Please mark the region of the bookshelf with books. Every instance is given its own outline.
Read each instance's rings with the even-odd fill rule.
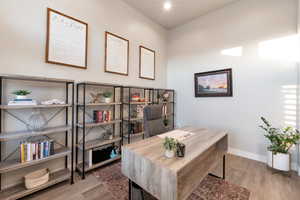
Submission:
[[[76,88],[77,92],[76,100],[77,106],[76,129],[76,169],[80,174],[83,180],[85,177],[85,173],[96,168],[120,159],[120,150],[123,143],[122,126],[122,94],[123,90],[121,85],[108,84],[92,82],[82,82],[77,84]]]
[[[154,98],[153,90],[152,88],[133,86],[124,86],[123,89],[123,136],[128,144],[141,139],[144,139],[144,124],[143,111],[144,107],[148,105],[153,104]]]
[[[0,74],[0,146],[1,150],[0,159],[0,199],[12,199],[21,198],[61,182],[69,180],[73,184],[73,145],[74,137],[73,133],[74,115],[74,81],[72,80],[17,75]],[[38,168],[45,166],[48,161],[56,160],[61,158],[60,164],[65,166],[63,170],[58,171],[49,165],[50,173],[50,180],[46,183],[31,189],[25,187],[23,178],[24,174],[34,171]],[[41,86],[44,92],[48,88],[54,91],[59,90],[66,100],[60,101],[56,104],[58,100],[47,102],[39,101],[40,98],[34,99],[26,96],[21,97],[9,98],[9,90],[16,87],[29,87],[30,85],[34,97],[41,92]],[[24,90],[20,90],[14,95],[30,94],[30,92]],[[62,117],[64,120],[63,125],[53,125],[61,122]],[[46,121],[40,121],[42,117]],[[49,117],[47,120],[46,113]],[[11,129],[19,129],[16,131]]]

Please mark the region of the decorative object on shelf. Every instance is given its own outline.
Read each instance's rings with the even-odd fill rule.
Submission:
[[[101,93],[95,93],[97,94],[93,93],[90,93],[91,101],[89,102],[94,103],[99,103],[101,102],[100,98],[101,100]]]
[[[16,100],[21,100],[28,99],[27,96],[27,95],[31,94],[31,91],[25,90],[18,90],[12,93],[15,95],[16,95],[15,101]]]
[[[64,101],[57,99],[50,99],[52,100],[42,101],[41,104],[44,105],[61,105],[65,104],[65,101]]]
[[[165,137],[163,145],[165,149],[165,156],[168,158],[173,158],[175,154],[175,152],[177,148],[177,142],[178,144],[177,140],[173,139],[175,138]]]
[[[185,144],[178,142],[177,145],[176,152],[176,156],[179,157],[184,157],[185,155]]]
[[[26,190],[27,189],[32,189],[42,185],[48,182],[49,180],[50,174],[49,169],[45,168],[45,169],[38,170],[34,172],[28,174],[24,177],[25,183]]]
[[[144,114],[143,112],[145,107],[145,105],[137,105],[137,109],[136,110],[137,114],[137,118],[143,118]]]
[[[162,108],[162,112],[164,116],[167,116],[168,112],[168,108],[166,104],[163,104]]]
[[[169,125],[169,120],[166,118],[164,118],[163,122],[166,127]]]
[[[111,152],[110,157],[112,159],[118,156],[116,149],[115,147]]]
[[[136,93],[132,95],[131,100],[131,101],[135,102],[139,102],[140,98],[140,94],[138,93]]]
[[[87,67],[87,55],[88,33],[88,24],[79,20],[49,8],[48,7],[47,14],[47,29],[46,52],[46,63],[56,64],[84,69],[88,68]]]
[[[93,121],[96,123],[107,122],[111,121],[113,116],[112,115],[112,111],[110,110],[94,110],[93,113]]]
[[[20,106],[22,105],[24,106],[29,105],[27,106],[32,105],[37,105],[37,101],[27,97],[28,94],[31,94],[31,91],[25,90],[18,90],[12,93],[17,96],[15,98],[15,99],[11,101],[8,102],[8,105]]]
[[[195,90],[195,97],[231,97],[233,92],[232,91],[232,69],[225,69],[223,70],[211,71],[207,72],[197,73],[194,74]]]
[[[145,79],[151,80],[155,80],[155,65],[156,60],[155,55],[155,51],[140,45],[139,50],[140,57],[139,62],[139,77]]]
[[[106,140],[112,140],[113,138],[113,134],[111,130],[109,129],[105,131],[103,135],[103,139]]]
[[[170,96],[169,92],[165,91],[164,92],[164,93],[160,95],[159,96],[159,100],[160,98],[162,102],[168,102]]]
[[[28,130],[35,131],[41,131],[46,127],[47,123],[46,117],[38,110],[34,110],[28,120],[28,127],[27,125]]]
[[[139,100],[139,102],[145,102],[145,98],[144,97],[140,97]]]
[[[130,133],[133,134],[137,134],[143,132],[143,123],[141,122],[135,121],[137,122],[133,122],[130,124],[131,128],[130,128],[132,132]]]
[[[280,128],[275,128],[263,117],[261,117],[261,121],[262,120],[264,124],[260,126],[259,127],[266,131],[265,137],[269,140],[271,144],[267,147],[268,153],[267,162],[268,166],[274,169],[280,170],[283,171],[290,171],[290,156],[291,158],[289,151],[292,147],[298,143],[300,139],[300,134],[298,130],[289,126],[282,129]]]
[[[92,151],[92,164],[94,165],[99,163],[110,159],[111,157],[110,158],[111,152],[112,152],[114,148],[113,146],[108,146],[110,147],[96,149]]]
[[[129,40],[126,39],[117,35],[106,31],[105,34],[105,72],[114,73],[116,74],[128,76],[129,60]]]
[[[104,102],[107,103],[111,103],[112,101],[112,93],[110,92],[105,92],[102,94],[104,98]]]

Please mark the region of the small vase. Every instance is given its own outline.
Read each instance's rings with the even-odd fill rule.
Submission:
[[[168,158],[173,158],[175,154],[176,153],[172,150],[166,150],[165,152],[165,156]]]
[[[111,98],[104,98],[105,103],[111,103]]]
[[[40,111],[33,111],[32,115],[29,117],[28,124],[28,129],[31,131],[41,131],[45,128],[47,121],[44,115],[42,115]]]
[[[16,99],[20,100],[23,99],[27,99],[27,96],[25,95],[16,95]]]

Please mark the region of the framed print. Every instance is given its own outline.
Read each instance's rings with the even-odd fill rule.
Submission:
[[[213,71],[198,73],[194,74],[195,92],[195,97],[230,97],[233,95],[232,88],[232,69],[225,69],[223,70]]]
[[[117,35],[113,34],[109,32],[105,32],[105,72],[114,73],[116,74],[128,76],[129,60],[129,40],[126,39]]]
[[[155,51],[145,47],[144,46],[140,46],[139,52],[140,56],[139,62],[139,77],[145,79],[151,80],[155,80],[155,65],[156,60],[155,55]]]
[[[47,10],[47,29],[46,52],[46,62],[49,63],[62,65],[84,69],[88,68],[87,67],[87,55],[88,33],[88,24],[79,20],[49,8]]]

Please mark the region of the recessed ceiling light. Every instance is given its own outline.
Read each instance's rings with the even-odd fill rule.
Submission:
[[[170,10],[172,7],[172,5],[170,1],[166,1],[164,4],[164,9],[166,10]]]

